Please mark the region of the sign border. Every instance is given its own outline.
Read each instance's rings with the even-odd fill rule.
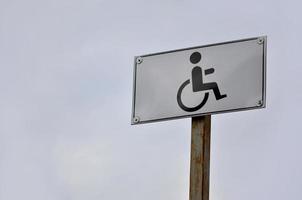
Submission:
[[[204,45],[185,48],[155,53],[147,54],[139,56],[134,56],[133,81],[132,104],[131,125],[135,125],[148,123],[164,121],[176,119],[180,119],[184,118],[202,116],[212,114],[217,114],[234,112],[251,110],[265,108],[266,106],[266,83],[267,65],[266,67],[267,59],[267,36],[266,35],[262,36],[229,41],[223,42]],[[262,86],[262,101],[260,105],[256,106],[248,107],[244,108],[232,109],[220,111],[211,112],[195,114],[191,114],[173,117],[162,118],[151,120],[140,121],[140,119],[135,117],[135,110],[136,88],[137,63],[136,61],[140,56],[141,58],[146,57],[181,51],[190,50],[194,49],[221,45],[233,43],[242,42],[253,40],[259,40],[262,39],[263,41],[263,61],[262,65],[263,69]]]

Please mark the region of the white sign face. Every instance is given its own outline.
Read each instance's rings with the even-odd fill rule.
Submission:
[[[153,54],[140,56],[135,58],[134,75],[133,107],[132,114],[132,124],[136,124],[185,117],[189,117],[259,108],[265,108],[266,56],[266,37],[257,37],[253,38],[196,47]]]

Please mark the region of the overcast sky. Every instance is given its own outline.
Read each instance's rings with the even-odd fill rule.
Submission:
[[[170,0],[113,0],[109,1],[99,0],[0,0],[0,200],[183,200],[188,199],[190,146],[190,118],[136,126],[130,126],[132,93],[133,57],[138,55],[193,46],[264,35],[268,35],[267,109],[216,115],[212,117],[211,183],[210,200],[267,200],[302,199],[302,157],[301,104],[302,98],[301,57],[302,14],[300,1],[255,0],[251,1],[233,0],[224,1]]]

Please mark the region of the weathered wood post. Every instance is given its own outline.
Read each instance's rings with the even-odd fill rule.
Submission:
[[[206,115],[208,116],[194,117],[192,118],[192,122],[191,145],[191,156],[190,177],[190,200],[209,200],[209,189],[210,167],[210,146],[211,124],[211,115]]]

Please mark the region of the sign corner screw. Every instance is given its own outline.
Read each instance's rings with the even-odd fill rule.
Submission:
[[[141,64],[143,62],[143,58],[141,57],[137,57],[136,59],[136,63],[139,64]]]
[[[136,115],[133,119],[134,124],[135,123],[138,123],[140,120],[141,119],[137,116]]]
[[[258,102],[258,106],[262,106],[263,103],[262,100],[259,100]]]
[[[264,38],[259,38],[257,42],[259,44],[263,44],[264,42]]]

